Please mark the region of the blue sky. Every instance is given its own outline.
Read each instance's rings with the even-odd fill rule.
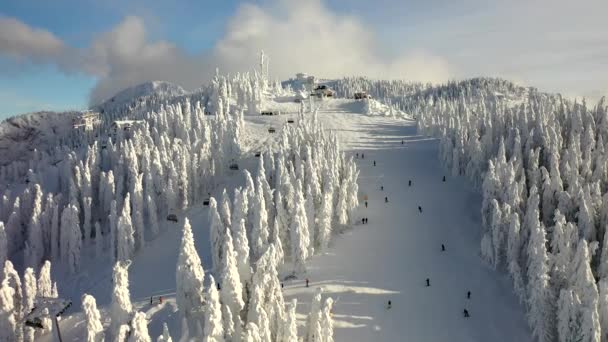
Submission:
[[[555,1],[419,0],[261,0],[244,2],[233,0],[212,1],[208,0],[149,1],[91,0],[2,0],[0,4],[0,119],[15,114],[37,110],[79,109],[106,98],[125,87],[149,80],[168,80],[191,90],[203,84],[217,66],[226,72],[246,71],[255,63],[256,53],[263,48],[271,57],[271,72],[280,79],[299,71],[305,71],[328,77],[359,74],[375,77],[438,82],[482,75],[503,77],[548,91],[559,91],[566,95],[596,99],[608,92],[608,21],[604,19],[608,10],[608,2],[604,0]]]

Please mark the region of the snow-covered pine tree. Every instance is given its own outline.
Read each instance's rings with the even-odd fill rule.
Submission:
[[[323,307],[321,315],[321,336],[320,342],[332,342],[334,341],[333,337],[334,333],[333,326],[334,328],[332,315],[333,301],[331,298],[327,298]]]
[[[121,216],[118,218],[116,236],[117,261],[123,261],[130,260],[133,256],[135,245],[134,234],[134,230],[131,219],[130,202],[130,195],[128,192],[125,197]]]
[[[132,319],[128,342],[151,342],[151,339],[149,335],[147,326],[148,322],[145,313],[141,312],[136,312]]]
[[[229,229],[226,229],[223,250],[224,254],[221,275],[221,282],[222,290],[220,294],[222,304],[229,310],[230,314],[228,316],[225,308],[223,309],[224,331],[227,334],[236,330],[240,331],[241,320],[240,319],[240,314],[244,307],[243,294],[243,289],[237,264],[237,256],[234,250],[232,237]]]
[[[220,216],[215,198],[211,197],[209,200],[209,220],[210,222],[209,227],[211,246],[211,256],[213,268],[214,270],[218,270],[222,264],[222,246],[224,242],[223,232],[224,232],[226,228]]]
[[[157,342],[172,342],[172,339],[170,335],[168,327],[166,323],[163,323],[163,333],[157,338]]]
[[[61,250],[63,262],[68,265],[69,269],[73,273],[79,269],[82,238],[79,221],[78,210],[75,205],[70,204],[63,210],[61,218]]]
[[[305,273],[306,269],[305,262],[309,256],[308,252],[310,243],[309,236],[308,224],[305,209],[304,197],[301,194],[301,185],[298,183],[297,191],[298,195],[295,205],[295,216],[292,221],[292,226],[290,227],[291,249],[292,249],[291,253],[293,264],[293,273]]]
[[[304,342],[312,342],[321,341],[322,337],[322,326],[321,328],[322,320],[322,288],[319,287],[316,291],[312,301],[310,311],[306,321],[306,332],[304,338]]]
[[[530,237],[527,250],[529,258],[527,274],[528,282],[527,286],[529,315],[528,319],[533,332],[533,336],[542,342],[551,341],[554,337],[554,316],[555,312],[551,303],[553,302],[552,294],[549,282],[549,259],[547,254],[546,245],[545,229],[539,219],[538,207],[532,208],[533,212],[526,214],[527,218],[527,225],[530,232]]]
[[[10,286],[8,282],[4,281],[0,285],[0,340],[5,341],[18,341],[19,336],[18,332],[21,328],[21,324],[17,324],[19,318],[16,314],[15,301],[14,303],[15,294],[15,290]]]
[[[109,338],[114,338],[115,341],[121,334],[122,326],[127,325],[133,317],[133,308],[131,303],[129,287],[128,272],[128,268],[130,265],[130,261],[123,262],[117,261],[113,268],[113,283],[112,300],[110,310],[111,323],[108,330]]]
[[[236,254],[236,261],[239,274],[242,285],[244,289],[248,289],[251,281],[252,273],[253,272],[251,267],[250,258],[249,242],[248,242],[244,219],[241,219],[237,227],[236,228],[234,242],[234,247]],[[244,299],[246,303],[248,300],[247,295],[246,297],[247,290],[244,290]]]
[[[1,220],[0,222],[0,272],[1,272],[5,262],[8,258],[8,242],[4,224]]]
[[[282,331],[282,338],[277,342],[298,342],[297,320],[296,315],[297,299],[293,299],[291,303],[288,306],[287,311],[287,315]]]
[[[203,342],[223,342],[224,338],[223,325],[221,309],[221,305],[218,292],[214,278],[210,275],[210,284],[207,290],[207,304],[205,309],[204,332]]]
[[[82,305],[86,323],[85,342],[104,342],[104,331],[99,310],[98,311],[96,301],[94,297],[85,293],[82,297]]]
[[[182,233],[182,237],[176,272],[176,302],[181,314],[187,321],[189,332],[191,336],[201,336],[203,332],[199,331],[203,320],[203,314],[204,296],[203,291],[204,271],[198,254],[195,247],[194,239],[188,218],[185,218]]]

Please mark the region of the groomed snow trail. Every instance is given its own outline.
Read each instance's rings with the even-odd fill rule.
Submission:
[[[531,341],[530,332],[525,321],[524,310],[513,293],[508,277],[484,264],[479,257],[480,225],[480,196],[472,191],[463,179],[447,176],[438,162],[438,141],[416,135],[415,122],[323,109],[318,115],[326,126],[339,134],[344,149],[351,155],[364,153],[366,158],[357,160],[360,171],[360,197],[368,196],[368,209],[362,200],[358,217],[368,217],[369,223],[365,225],[358,223],[350,230],[336,237],[327,254],[315,256],[310,263],[308,275],[310,287],[306,289],[302,279],[286,284],[286,298],[298,297],[298,312],[303,320],[309,309],[310,299],[318,286],[336,301],[334,311],[335,341]],[[472,317],[464,319],[462,312],[466,308]],[[387,301],[392,300],[392,309],[387,309]],[[472,293],[470,300],[465,297],[468,290]],[[441,244],[445,244],[447,251],[441,252]],[[430,279],[430,287],[426,287],[426,278]],[[383,202],[386,195],[389,203]],[[424,211],[419,213],[418,206]]]

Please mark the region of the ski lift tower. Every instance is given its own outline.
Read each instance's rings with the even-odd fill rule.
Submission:
[[[61,315],[71,306],[72,302],[68,300],[60,298],[40,297],[36,297],[35,305],[31,312],[25,317],[25,325],[39,329],[49,328],[43,325],[43,318],[48,314],[44,311],[46,309],[54,324],[59,342],[62,342],[60,330],[57,318]]]

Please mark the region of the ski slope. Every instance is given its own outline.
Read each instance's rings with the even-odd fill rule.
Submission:
[[[442,182],[443,171],[438,162],[438,144],[436,140],[416,135],[415,121],[362,114],[362,103],[346,100],[331,100],[323,103],[319,115],[325,126],[338,134],[343,148],[349,154],[364,153],[366,158],[357,160],[360,171],[360,198],[368,196],[369,208],[365,207],[362,199],[359,217],[369,217],[368,225],[357,223],[352,229],[335,236],[327,253],[315,256],[309,261],[308,274],[310,287],[305,287],[303,278],[285,282],[285,299],[298,298],[298,322],[303,325],[315,290],[319,287],[336,301],[334,308],[335,341],[532,341],[524,316],[524,310],[512,292],[509,280],[483,263],[478,255],[480,236],[480,196],[469,190],[463,179],[447,177],[447,182]],[[211,263],[209,249],[207,208],[198,205],[181,215],[179,224],[163,221],[162,233],[155,239],[147,242],[145,249],[136,255],[129,270],[131,297],[136,308],[148,314],[150,335],[154,339],[162,332],[162,322],[166,322],[175,341],[180,339],[180,322],[174,299],[175,285],[175,267],[178,256],[183,216],[187,216],[191,222],[197,250],[208,273]],[[110,266],[91,259],[90,264],[82,267],[89,272],[72,279],[59,279],[60,294],[73,300],[78,311],[81,293],[86,292],[95,296],[103,313],[108,311],[112,286]],[[252,154],[274,141],[287,119],[295,114],[273,117],[249,116],[244,134],[247,157],[240,163],[241,169],[255,170],[257,161]],[[80,341],[85,327],[81,313],[76,312],[63,318],[61,324],[64,340]],[[243,174],[239,171],[228,174],[212,196],[219,197],[224,186],[231,195],[234,187],[245,184]],[[163,295],[164,302],[160,305],[156,298],[151,306],[149,297]],[[266,131],[269,126],[277,127],[277,135],[271,135]],[[465,308],[471,313],[470,319],[462,317]],[[392,300],[392,309],[386,310],[387,300]],[[466,291],[472,291],[472,299],[466,300]],[[430,278],[431,286],[425,287],[425,278]],[[441,243],[446,245],[446,252],[441,252]],[[386,195],[390,203],[383,203]],[[424,212],[417,212],[419,204]]]
[[[438,161],[438,144],[436,140],[416,135],[415,122],[360,115],[329,109],[319,113],[326,126],[339,134],[345,150],[351,154],[364,153],[366,159],[359,159],[361,197],[368,195],[368,209],[361,203],[360,216],[370,219],[367,225],[357,224],[353,229],[336,238],[329,254],[312,257],[309,269],[310,288],[304,288],[302,281],[287,285],[286,296],[299,298],[299,312],[302,316],[308,311],[308,304],[317,286],[336,300],[335,311],[335,341],[531,341],[530,332],[525,321],[524,310],[511,290],[509,279],[483,263],[478,255],[480,236],[480,196],[471,191],[463,179],[446,176],[446,183],[441,182],[444,173]],[[462,312],[466,308],[472,317],[465,319]],[[466,299],[466,291],[472,291],[471,300]],[[392,300],[392,309],[387,309],[387,300]],[[426,287],[425,278],[430,278],[430,287]],[[441,243],[446,245],[446,252],[441,252]],[[418,206],[422,206],[423,212],[418,213]],[[383,202],[386,195],[390,203]]]

